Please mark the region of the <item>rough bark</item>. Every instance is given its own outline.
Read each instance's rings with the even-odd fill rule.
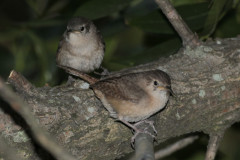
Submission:
[[[168,139],[189,133],[196,132],[203,132],[207,134],[212,135],[223,132],[234,123],[240,121],[240,38],[232,38],[222,40],[210,41],[194,49],[187,48],[181,50],[176,54],[158,61],[129,70],[131,72],[134,70],[147,70],[151,68],[157,68],[165,71],[172,77],[172,87],[177,97],[171,97],[166,108],[156,115],[156,128],[158,132],[156,145],[157,145]],[[71,85],[64,85],[52,87],[46,87],[36,88],[31,92],[25,92],[21,87],[17,88],[13,81],[11,84],[16,87],[18,93],[32,107],[32,111],[43,127],[48,130],[50,134],[54,136],[60,145],[62,145],[71,153],[79,159],[115,159],[133,151],[130,144],[130,140],[132,135],[130,129],[118,122],[108,116],[108,112],[104,109],[100,101],[94,95],[93,91],[87,88],[87,84],[79,80]],[[0,128],[1,136],[6,138],[9,144],[17,148],[19,155],[25,159],[38,159],[39,155],[46,156],[45,152],[41,150],[36,153],[33,149],[34,146],[30,138],[24,134],[28,129],[23,123],[19,122],[19,117],[15,117],[16,124],[9,115],[13,115],[12,111],[8,108],[1,105],[0,117]],[[115,75],[120,73],[114,73]]]

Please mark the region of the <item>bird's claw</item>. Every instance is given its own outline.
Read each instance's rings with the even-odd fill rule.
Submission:
[[[138,129],[136,130],[135,131],[135,132],[131,139],[131,145],[134,149],[134,145],[136,137],[141,133],[143,134],[147,134],[151,136],[153,139],[154,141],[156,138],[157,137],[148,131],[146,130],[149,128],[145,128],[143,131]]]
[[[138,126],[143,123],[145,123],[149,124],[152,128],[155,134],[157,135],[157,131],[154,125],[154,121],[146,120],[142,120],[144,121],[140,121],[134,124],[134,126]]]

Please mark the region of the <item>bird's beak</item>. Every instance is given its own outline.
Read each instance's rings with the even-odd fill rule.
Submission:
[[[170,86],[162,87],[164,86],[158,86],[158,89],[163,90],[169,91],[171,94],[171,95],[175,97],[175,95]]]
[[[76,30],[72,30],[72,32],[77,33],[82,33],[80,31]]]
[[[161,86],[156,87],[160,90],[169,90],[167,88],[162,86]]]
[[[172,86],[167,86],[166,89],[170,92],[173,97],[177,97],[176,96],[171,87]]]
[[[76,33],[80,33],[80,31],[76,30],[69,29],[68,31],[67,29],[67,32]]]

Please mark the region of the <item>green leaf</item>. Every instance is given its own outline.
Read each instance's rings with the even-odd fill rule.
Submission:
[[[20,36],[22,33],[22,31],[17,28],[9,28],[9,30],[2,30],[0,33],[0,44],[5,44],[6,42],[13,41],[17,38],[16,37]]]
[[[228,14],[229,15],[224,18],[224,21],[221,22],[216,29],[216,31],[215,31],[213,36],[216,37],[220,37],[224,38],[233,37],[237,36],[239,34],[240,22],[237,21],[237,17],[238,15],[233,12],[232,12]]]
[[[117,70],[132,66],[139,65],[137,64],[142,64],[156,60],[160,58],[161,57],[165,57],[174,54],[181,46],[181,40],[176,38],[174,38],[159,44],[151,48],[145,50],[139,53],[133,53],[129,54],[126,56],[113,60],[107,64],[111,70]]]
[[[127,15],[136,16],[142,16],[146,15],[154,10],[158,9],[159,8],[155,2],[154,1],[144,0],[139,1],[135,0],[137,1],[135,3],[131,3],[131,7],[128,7],[127,11],[126,12]]]
[[[198,35],[202,36],[202,39],[206,39],[207,38],[214,32],[219,21],[227,12],[232,6],[233,1],[231,0],[213,0],[213,3],[207,17],[206,21],[204,25],[204,27],[203,31]]]
[[[34,12],[37,16],[38,16],[42,15],[45,10],[47,6],[48,0],[25,0],[25,1]]]
[[[34,51],[34,52],[36,55],[37,56],[40,68],[38,69],[42,72],[41,73],[43,77],[47,71],[48,57],[45,55],[46,51],[43,40],[36,34],[32,31],[31,32],[30,30],[26,32],[26,37],[27,35],[30,40],[31,40]]]
[[[141,64],[156,60],[160,58],[161,57],[165,57],[175,53],[181,46],[181,40],[177,38],[174,38],[159,44],[140,53],[128,58],[129,57],[124,57],[130,61],[134,62],[134,65]]]
[[[163,15],[159,13],[156,11],[152,11],[152,12],[144,16],[128,17],[126,19],[126,23],[132,26],[138,27],[139,28],[146,32],[162,33],[167,34],[173,34],[174,32],[170,24],[165,21]]]
[[[69,2],[68,0],[58,0],[60,1],[56,1],[54,4],[50,5],[52,6],[47,9],[47,13],[45,14],[57,13],[61,12],[59,11],[61,10],[65,7],[66,7]]]
[[[177,0],[171,0],[172,4],[176,7],[177,6],[189,4],[200,3],[208,1],[206,0],[193,0],[195,1],[191,0],[179,0],[181,1]]]
[[[62,25],[67,22],[63,21],[65,20],[48,19],[50,20],[46,19],[48,20],[44,19],[34,19],[36,20],[27,21],[19,24],[19,26],[24,27],[34,28],[47,27],[61,26]]]
[[[0,58],[1,56],[0,61],[1,66],[0,69],[0,74],[2,78],[7,79],[8,76],[11,70],[13,69],[14,65],[14,58],[12,54],[7,50],[3,48],[0,47]]]
[[[77,16],[81,16],[86,17],[90,19],[95,19],[107,16],[119,11],[120,10],[128,6],[131,1],[132,0],[89,0],[91,1],[87,1],[84,5],[83,3],[76,11],[74,15]]]
[[[123,62],[124,61],[118,62],[120,61],[112,61],[106,64],[104,64],[104,67],[108,68],[107,69],[111,71],[115,71],[130,67],[130,66],[134,66],[132,64]]]
[[[172,34],[175,32],[170,23],[166,20],[165,16],[161,13],[161,11],[156,9],[151,12],[144,15],[138,16],[127,15],[126,18],[126,22],[130,25],[140,28],[145,31],[147,32],[151,32],[165,34]],[[208,13],[208,3],[197,3],[199,4],[195,4],[180,6],[176,8],[179,13],[190,27],[193,30],[198,30],[202,28],[206,17]]]
[[[239,4],[236,8],[236,18],[238,23],[240,23],[240,6]]]
[[[104,63],[109,63],[114,55],[114,51],[116,51],[119,41],[118,43],[119,40],[116,38],[108,38],[110,39],[105,39],[105,41],[107,45],[107,46],[104,57]]]

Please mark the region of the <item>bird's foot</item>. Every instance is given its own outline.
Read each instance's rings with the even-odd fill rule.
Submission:
[[[104,71],[101,73],[101,74],[105,76],[109,75],[111,73],[108,71],[109,70],[105,68],[101,66],[100,68]]]
[[[154,125],[154,121],[147,120],[144,120],[140,121],[134,124],[135,128],[136,127],[142,124],[142,123],[146,123],[150,125],[152,128],[155,134],[157,135],[157,131]]]
[[[102,76],[106,76],[110,74],[110,72],[105,68],[101,66],[100,65],[100,69],[103,71],[101,73],[94,71],[94,74]]]
[[[133,129],[134,133],[134,134],[131,139],[131,144],[134,149],[134,143],[136,138],[140,133],[145,134],[146,134],[150,135],[153,139],[154,141],[155,139],[155,135],[154,135],[148,131],[148,128],[149,126],[146,127],[144,126],[141,127],[145,129],[140,129],[136,126],[138,126],[144,122],[149,124],[153,129],[153,131],[156,135],[157,132],[153,124],[153,121],[143,120],[136,123],[134,125],[125,120],[121,118],[117,119],[126,125]]]
[[[73,84],[76,80],[77,79],[75,79],[70,75],[69,74],[68,79],[66,84],[69,85]]]
[[[150,135],[153,139],[154,141],[156,137],[154,136],[156,135],[154,135],[148,131],[147,132],[148,127],[143,130],[138,129],[134,130],[135,132],[131,139],[131,144],[134,149],[134,143],[137,136],[142,133],[142,134],[146,134]]]

